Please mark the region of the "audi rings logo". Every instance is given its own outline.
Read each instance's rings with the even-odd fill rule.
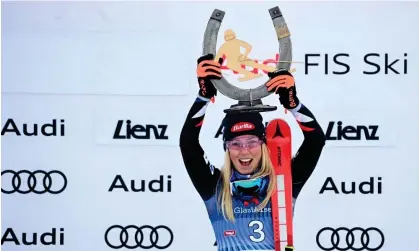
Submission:
[[[114,249],[119,249],[124,247],[130,249],[140,248],[147,249],[155,248],[160,249],[166,249],[172,244],[174,236],[170,228],[166,226],[160,225],[156,227],[153,227],[149,225],[145,225],[140,227],[134,225],[130,225],[125,227],[118,225],[114,225],[109,227],[105,233],[105,241],[108,246]]]
[[[1,192],[7,194],[18,193],[23,194],[27,194],[31,192],[38,194],[50,193],[53,194],[58,194],[64,191],[67,185],[67,179],[65,175],[60,171],[54,170],[48,172],[41,170],[32,171],[26,170],[15,171],[13,170],[5,170],[1,172],[2,179],[9,179],[7,183],[2,180],[2,185]],[[4,189],[3,186],[7,186],[7,184],[11,184],[11,188]]]
[[[323,250],[328,251],[335,250],[344,251],[349,250],[360,251],[365,250],[372,251],[376,251],[380,249],[384,245],[385,239],[383,232],[379,228],[372,227],[365,229],[359,227],[355,227],[351,229],[344,227],[340,227],[336,229],[329,227],[323,227],[318,233],[316,237],[316,241],[318,246]]]

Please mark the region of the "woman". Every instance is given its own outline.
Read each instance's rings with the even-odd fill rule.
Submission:
[[[270,198],[274,188],[270,180],[274,179],[274,169],[270,161],[269,151],[266,145],[265,132],[262,116],[258,113],[227,114],[223,120],[223,143],[225,151],[224,167],[220,170],[214,167],[207,159],[198,140],[210,99],[214,97],[217,92],[209,79],[222,77],[220,67],[223,59],[214,62],[213,55],[199,57],[197,70],[199,89],[197,97],[190,109],[180,135],[180,148],[185,166],[195,188],[205,203],[216,237],[218,249],[224,251],[255,250],[274,250],[271,204]],[[267,84],[268,91],[274,92],[279,95],[280,103],[293,114],[304,134],[304,140],[292,162],[293,200],[293,209],[295,200],[316,166],[325,143],[325,134],[311,112],[299,100],[296,95],[295,83],[292,74],[287,71],[279,71],[268,74],[270,80]]]

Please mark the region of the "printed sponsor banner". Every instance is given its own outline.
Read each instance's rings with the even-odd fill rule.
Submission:
[[[95,144],[113,146],[111,145],[150,146],[178,146],[180,133],[187,114],[188,108],[194,101],[193,96],[187,99],[171,98],[158,98],[148,97],[150,98],[132,99],[127,99],[119,98],[102,100],[94,113],[93,131]]]
[[[132,121],[131,119],[100,119],[96,124],[100,125],[96,131],[97,138],[99,138],[98,142],[101,144],[121,144],[164,145],[168,145],[174,141],[169,142],[174,136],[169,137],[168,131],[169,125],[165,123],[151,123],[145,120],[141,120],[142,123],[137,122],[137,120]]]
[[[387,113],[378,111],[376,112],[368,112],[352,110],[329,110],[326,114],[324,109],[316,109],[316,107],[307,105],[314,115],[324,131],[326,139],[326,147],[342,148],[353,147],[358,147],[365,148],[376,147],[393,148],[397,146],[397,133],[402,131],[403,127],[396,121],[389,120]],[[291,125],[293,138],[293,144],[301,144],[303,137],[302,131],[298,126],[294,118],[290,112],[286,114],[280,110],[264,114],[263,115],[266,125],[272,118],[284,118]],[[213,142],[222,142],[222,127],[221,122],[216,123],[217,119],[213,118],[213,123],[206,121],[205,127],[209,127],[213,130],[212,137],[218,140]],[[276,101],[280,108],[279,101]]]

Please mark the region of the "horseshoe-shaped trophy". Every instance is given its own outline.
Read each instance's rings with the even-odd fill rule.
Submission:
[[[224,95],[234,100],[238,100],[238,104],[233,105],[228,109],[223,110],[226,113],[238,113],[275,111],[278,108],[276,106],[264,105],[261,99],[270,95],[265,84],[259,86],[254,89],[243,89],[230,84],[223,76],[221,79],[211,80],[217,90]],[[292,58],[292,47],[289,30],[279,7],[272,7],[269,11],[277,36],[279,44],[279,48],[280,62],[277,62],[276,69],[279,70],[289,70]],[[225,14],[225,12],[221,10],[215,9],[212,14],[208,22],[205,32],[203,44],[203,55],[211,54],[216,55],[216,49],[218,33]]]

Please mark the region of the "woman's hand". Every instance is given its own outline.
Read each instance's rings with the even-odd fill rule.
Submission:
[[[222,57],[215,63],[213,54],[209,54],[199,58],[196,63],[198,63],[196,73],[197,73],[199,88],[199,92],[198,94],[202,97],[210,99],[214,97],[217,93],[217,89],[215,88],[210,80],[213,79],[221,79],[221,71]]]
[[[279,95],[279,99],[281,104],[287,109],[292,109],[298,106],[299,102],[297,95],[294,78],[292,74],[286,70],[279,70],[272,72],[268,73],[270,80],[266,84],[266,88],[267,86],[269,92],[274,92]]]

